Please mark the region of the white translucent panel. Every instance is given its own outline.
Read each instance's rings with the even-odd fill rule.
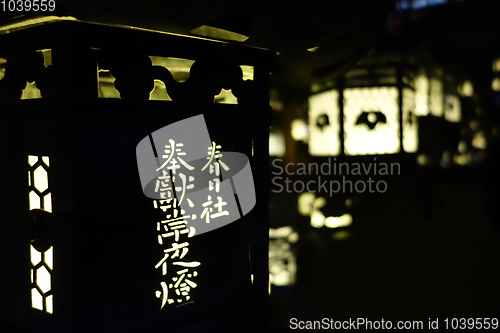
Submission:
[[[46,194],[43,199],[44,201],[44,210],[51,213],[52,211],[52,206],[51,193]]]
[[[418,120],[416,115],[414,111],[415,109],[415,101],[414,94],[413,90],[408,88],[404,88],[402,93],[403,97],[402,105],[403,125],[403,149],[409,153],[413,153],[417,151],[418,147]]]
[[[28,185],[31,186],[32,185],[31,182],[31,173],[32,172],[28,171]]]
[[[32,155],[28,156],[28,161],[31,166],[33,166],[38,160],[38,156],[35,156]]]
[[[431,79],[430,82],[430,113],[435,116],[439,117],[443,116],[443,86],[441,81],[437,79]]]
[[[344,90],[344,134],[345,154],[350,155],[390,154],[399,152],[400,148],[399,141],[399,122],[398,91],[396,87],[366,87],[364,88],[349,88]]]
[[[276,156],[280,157],[285,155],[286,151],[285,138],[283,133],[281,132],[271,132],[269,138],[269,152],[270,156]]]
[[[39,310],[43,310],[43,298],[40,294],[36,288],[32,288],[31,293],[31,295],[32,307]]]
[[[34,271],[35,270],[31,269],[31,283],[34,283]]]
[[[30,210],[35,209],[40,209],[41,207],[40,202],[40,198],[34,191],[30,191],[29,196],[29,208]]]
[[[42,257],[42,256],[41,252],[37,251],[31,244],[30,246],[30,251],[31,261],[33,265],[34,266],[35,266],[41,261]]]
[[[455,95],[447,95],[445,96],[445,100],[444,113],[445,119],[451,122],[460,122],[462,118],[461,111],[461,103],[459,97]]]
[[[42,159],[44,163],[48,166],[50,165],[49,157],[47,156],[43,156]]]
[[[41,192],[45,191],[48,187],[48,176],[46,171],[42,166],[38,166],[34,172],[34,184],[35,188],[39,190]]]
[[[53,295],[50,295],[45,298],[46,303],[46,312],[52,314],[53,312]]]
[[[53,269],[53,247],[51,246],[46,252],[45,250],[44,256],[44,260],[47,266],[51,269]]]
[[[309,133],[309,128],[305,121],[302,119],[294,119],[291,123],[291,135],[294,140],[307,142]]]
[[[426,116],[429,112],[429,81],[426,75],[421,75],[417,76],[415,80],[415,114],[419,116]]]
[[[340,131],[339,116],[339,94],[337,90],[330,90],[310,96],[309,101],[308,121],[309,127],[309,153],[314,156],[337,156],[340,152],[340,140],[339,135]]]
[[[243,76],[243,80],[253,80],[254,78],[254,68],[253,66],[245,65],[240,65],[241,70],[242,68]]]
[[[39,287],[43,293],[47,293],[51,288],[51,277],[50,273],[45,266],[41,266],[41,267],[37,269],[36,276],[36,283]]]

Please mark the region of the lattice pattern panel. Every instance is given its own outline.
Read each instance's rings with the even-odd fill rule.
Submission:
[[[31,298],[32,308],[51,314],[53,313],[53,298],[51,286],[51,277],[53,266],[53,246],[43,252],[36,250],[33,245],[30,245],[31,267]],[[30,190],[29,195],[29,210],[42,209],[48,212],[52,212],[52,204],[48,178],[49,164],[49,157],[45,156],[34,156],[30,155],[28,158],[29,167],[28,176],[28,182]]]
[[[344,90],[344,119],[345,151],[346,155],[355,155],[388,154],[396,153],[400,150],[399,139],[399,122],[398,91],[396,87],[367,87],[363,88],[348,88]]]
[[[340,129],[339,120],[339,107],[338,103],[339,93],[337,90],[330,90],[313,95],[309,97],[309,127],[310,131],[309,138],[309,153],[313,156],[334,156],[339,155],[341,146],[339,133]]]

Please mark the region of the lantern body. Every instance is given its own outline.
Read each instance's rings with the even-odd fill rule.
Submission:
[[[328,89],[313,95],[309,99],[309,124],[310,128],[309,153],[313,156],[335,156],[341,154],[349,156],[389,154],[395,154],[400,152],[413,153],[418,150],[418,126],[415,111],[415,95],[413,79],[413,72],[402,64],[392,66],[376,65],[357,68],[348,73],[335,89]]]
[[[62,22],[24,29],[0,37],[2,44],[0,56],[6,58],[5,75],[0,82],[3,161],[0,172],[9,179],[2,185],[1,247],[7,274],[1,274],[2,284],[9,287],[0,301],[2,309],[0,327],[2,331],[51,332],[156,332],[161,330],[196,332],[203,330],[234,331],[255,316],[260,319],[242,330],[264,325],[268,283],[267,257],[268,251],[267,195],[268,125],[268,55],[266,51],[165,34],[71,22]],[[159,245],[157,225],[165,217],[142,192],[137,168],[136,147],[141,140],[164,126],[200,114],[204,116],[212,140],[229,152],[241,152],[249,157],[257,195],[257,204],[249,213],[233,223],[190,239],[186,261],[201,263],[187,299],[163,306],[158,293],[160,283],[180,276],[172,265],[167,272],[157,267],[167,248]],[[193,59],[189,80],[183,83],[171,80],[165,70],[152,66],[149,56]],[[110,71],[121,99],[99,98],[98,68]],[[164,80],[171,101],[149,101],[155,79]],[[213,104],[214,98],[222,89],[232,89],[239,105]],[[20,100],[26,81],[33,82],[40,91],[41,99]],[[237,69],[240,65],[253,66],[254,81],[244,81]],[[168,292],[175,296],[176,289],[172,287]]]

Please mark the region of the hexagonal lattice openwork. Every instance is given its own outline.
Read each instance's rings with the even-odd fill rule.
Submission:
[[[31,281],[32,285],[31,294],[31,298],[32,308],[51,314],[53,311],[53,297],[51,289],[51,274],[53,267],[53,248],[52,246],[44,252],[40,252],[32,245],[30,245],[31,265]],[[52,200],[49,185],[49,157],[45,156],[36,156],[30,155],[28,158],[29,169],[28,174],[29,195],[29,210],[38,209],[42,209],[50,213],[52,212]]]

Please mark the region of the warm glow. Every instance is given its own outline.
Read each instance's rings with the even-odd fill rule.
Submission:
[[[296,272],[297,269],[295,255],[292,249],[292,244],[298,240],[298,233],[290,226],[286,226],[277,229],[269,228],[269,279],[270,283],[276,286],[285,286],[293,284],[295,282]]]
[[[270,156],[276,156],[281,157],[285,155],[286,150],[285,139],[284,134],[280,131],[274,131],[270,133],[269,140],[269,152]]]
[[[467,80],[467,81],[464,82],[461,88],[462,95],[466,97],[472,97],[474,93],[474,90],[472,82]]]
[[[345,119],[344,123],[345,133],[345,154],[350,155],[390,154],[399,152],[399,121],[398,92],[396,87],[368,87],[366,88],[349,88],[344,90],[344,113]],[[369,113],[374,113],[377,117],[375,122],[370,122]]]
[[[30,271],[32,286],[32,295],[31,299],[33,308],[53,314],[53,297],[51,293],[51,271],[53,268],[53,246],[43,253],[38,251],[30,244],[31,269]],[[30,155],[28,158],[28,163],[31,169],[28,174],[28,184],[32,190],[29,193],[29,209],[43,209],[48,212],[52,212],[52,202],[51,193],[49,193],[48,173],[46,169],[50,166],[50,161],[48,156],[38,156]],[[30,175],[33,170],[33,177]],[[43,196],[41,193],[45,193]]]
[[[309,132],[308,127],[306,123],[303,119],[296,119],[292,121],[291,126],[291,135],[294,140],[298,141],[302,141],[306,142],[307,141]]]
[[[493,60],[493,71],[496,72],[500,72],[500,58]]]
[[[494,80],[493,78],[492,85],[492,90],[496,91],[500,91],[500,78],[495,78]]]
[[[437,79],[431,79],[430,82],[430,111],[432,115],[439,117],[443,116],[443,86],[441,81]]]
[[[472,141],[472,145],[474,148],[481,149],[486,149],[487,145],[487,142],[485,134],[483,131],[478,131],[474,136]]]
[[[415,107],[414,91],[408,88],[404,88],[402,93],[403,97],[402,105],[403,125],[403,146],[404,150],[408,153],[413,153],[417,151],[418,147],[418,120],[416,115],[414,111]]]
[[[461,105],[459,97],[455,95],[446,95],[445,98],[444,115],[446,120],[450,122],[460,122],[462,117],[461,112]]]
[[[331,216],[326,218],[325,221],[325,226],[329,228],[333,228],[346,227],[351,225],[352,223],[352,216],[349,214],[343,214],[343,215],[339,217],[335,217]]]
[[[217,39],[228,40],[233,41],[242,42],[246,41],[249,37],[241,34],[226,30],[218,28],[205,25],[196,28],[190,31],[190,33],[201,36],[205,37],[209,37]]]
[[[429,81],[426,75],[422,74],[415,79],[415,114],[418,116],[426,116],[429,112]]]
[[[308,113],[309,121],[309,153],[313,156],[337,156],[340,152],[340,140],[339,135],[340,131],[339,118],[339,107],[338,102],[339,94],[337,90],[331,90],[313,95],[309,97],[309,109]]]

